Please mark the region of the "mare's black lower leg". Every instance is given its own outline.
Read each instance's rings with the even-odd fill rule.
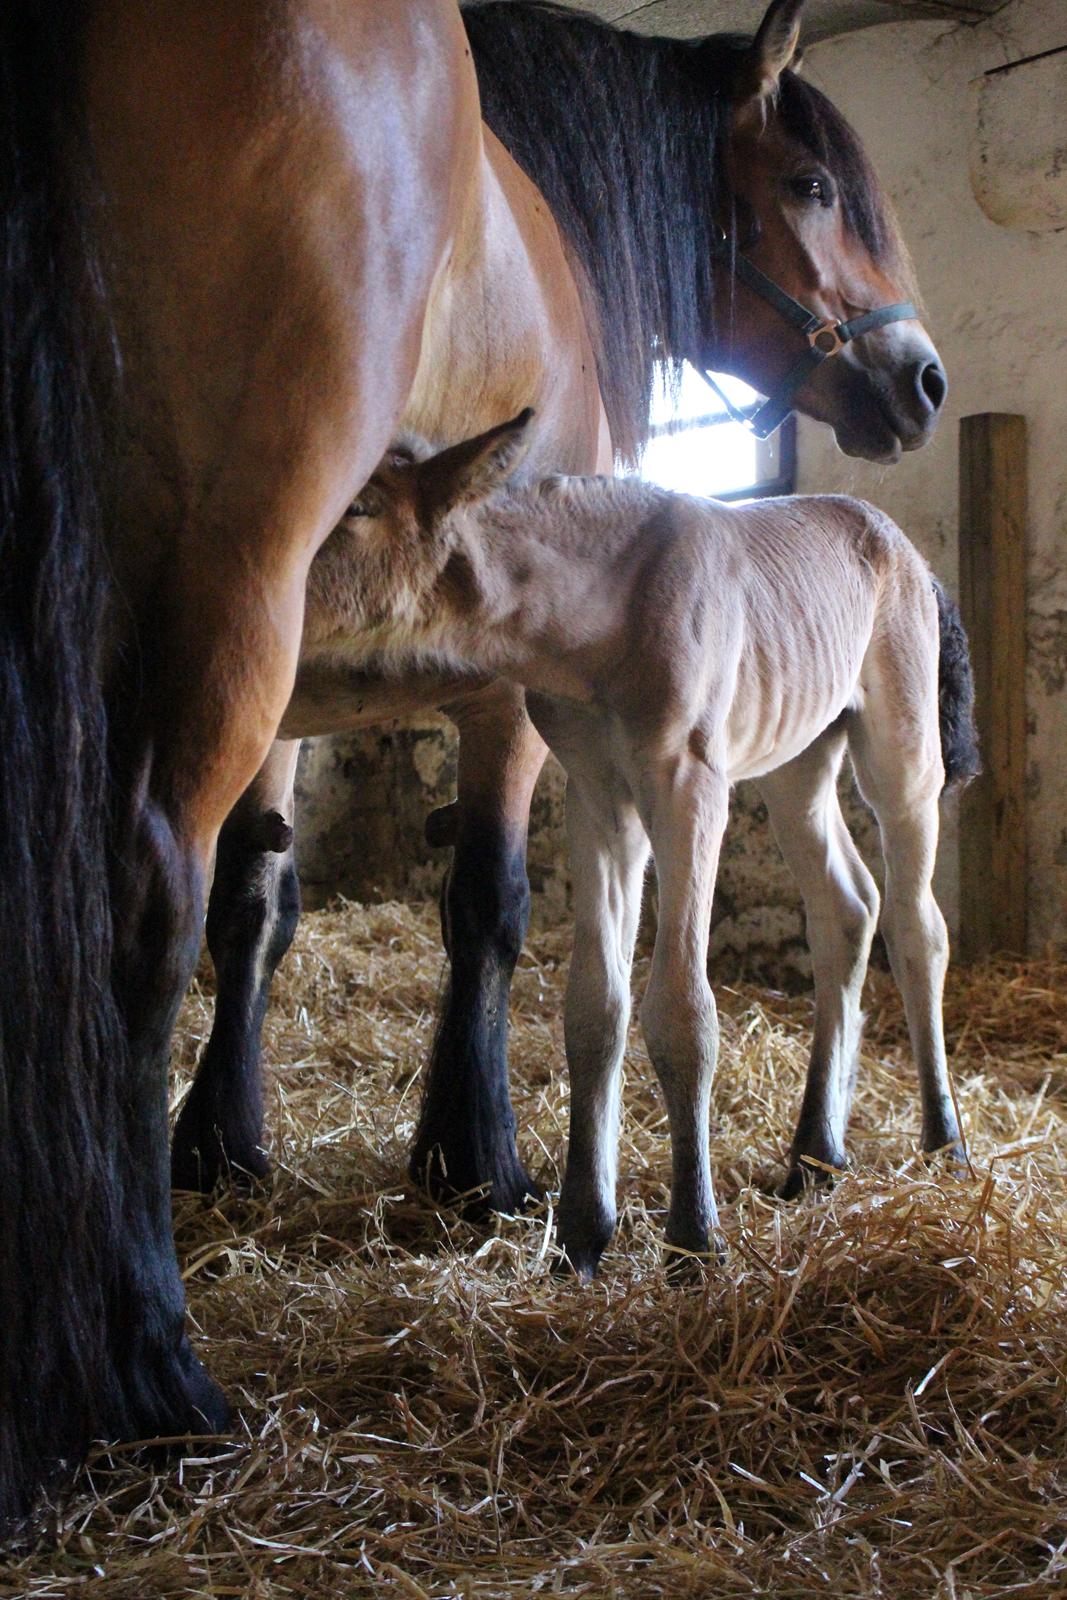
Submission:
[[[530,795],[544,758],[544,746],[527,719],[521,694],[496,684],[485,702],[451,712],[461,730],[459,801],[447,814],[447,833],[438,814],[431,839],[454,844],[454,856],[442,895],[442,924],[450,971],[428,1070],[421,1115],[411,1161],[412,1176],[440,1197],[471,1196],[472,1208],[514,1212],[540,1192],[519,1160],[508,1080],[507,1013],[511,979],[526,933],[530,908],[525,858]]]
[[[105,1409],[112,1437],[151,1439],[217,1431],[228,1424],[229,1411],[221,1393],[193,1353],[186,1333],[184,1291],[174,1250],[167,1143],[167,1096],[170,1042],[177,1011],[196,962],[202,922],[202,874],[196,858],[179,844],[162,809],[143,795],[135,802],[133,819],[122,850],[116,896],[115,990],[130,1031],[129,1080],[123,1102],[116,1186],[122,1213],[123,1249],[115,1279],[109,1286],[110,1352],[114,1392]]]
[[[292,844],[294,832],[279,810],[261,808],[257,786],[253,785],[221,830],[207,917],[207,940],[218,980],[212,1033],[175,1127],[172,1151],[172,1181],[175,1187],[211,1193],[222,1180],[244,1183],[265,1177],[270,1169],[264,1141],[261,1060],[261,1036],[274,972],[291,944],[299,920],[300,894]]]
[[[508,1081],[507,1014],[511,978],[525,937],[530,909],[524,847],[512,845],[496,830],[469,817],[456,844],[454,858],[442,892],[442,929],[451,967],[434,1043],[411,1165],[413,1176],[443,1198],[470,1194],[472,1205],[513,1212],[538,1191],[519,1161]]]

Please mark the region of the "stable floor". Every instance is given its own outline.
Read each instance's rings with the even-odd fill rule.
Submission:
[[[931,1173],[914,1154],[918,1114],[895,993],[876,973],[850,1146],[856,1169],[829,1194],[785,1207],[772,1197],[803,1081],[809,1001],[745,986],[718,989],[724,1018],[714,1151],[731,1259],[705,1287],[673,1285],[657,1264],[670,1154],[659,1100],[637,1040],[628,1059],[619,1234],[592,1289],[554,1278],[550,1209],[480,1231],[433,1208],[405,1182],[405,1161],[441,970],[434,914],[391,905],[308,915],[278,984],[269,1030],[276,1178],[269,1196],[178,1206],[178,1237],[200,1348],[239,1408],[240,1428],[223,1450],[154,1471],[127,1458],[100,1459],[48,1519],[40,1545],[0,1571],[0,1596],[136,1600],[157,1596],[609,1597],[810,1596],[942,1600],[1062,1594],[1067,1588],[1067,963],[1035,962],[953,975],[946,1014],[959,1097],[971,1135],[973,1178]],[[513,1065],[522,1151],[550,1190],[557,1187],[567,1117],[560,1014],[569,933],[559,928],[536,936],[517,976]],[[210,1004],[205,983],[183,1010],[177,1060],[188,1069],[206,1033]]]

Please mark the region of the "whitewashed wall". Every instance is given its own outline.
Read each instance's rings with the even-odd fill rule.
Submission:
[[[1067,233],[1006,230],[985,218],[972,194],[967,168],[976,115],[971,82],[991,66],[1067,43],[1067,0],[1016,0],[1009,8],[978,27],[911,22],[871,29],[811,48],[804,69],[854,121],[903,217],[927,304],[927,320],[948,368],[951,387],[947,413],[935,443],[892,468],[877,468],[841,457],[825,429],[802,424],[799,455],[802,490],[855,492],[885,507],[910,533],[951,588],[956,580],[958,420],[976,410],[1021,410],[1030,421],[1031,585],[1028,625],[1030,642],[1032,939],[1035,947],[1067,937],[1067,498]],[[312,900],[339,891],[355,896],[430,893],[444,857],[421,844],[422,814],[449,796],[453,770],[446,734],[425,720],[409,730],[385,730],[353,740],[319,742],[306,758],[301,790],[301,865]],[[761,966],[804,967],[802,915],[771,839],[755,791],[742,785],[724,855],[712,952],[728,962],[738,956]],[[534,813],[531,881],[557,907],[565,891],[559,774],[547,774]],[[956,850],[950,813],[939,873],[939,894],[952,925],[956,910]],[[1023,66],[1012,76],[1022,118],[1034,93]],[[873,834],[865,814],[850,806],[866,855],[874,852]]]

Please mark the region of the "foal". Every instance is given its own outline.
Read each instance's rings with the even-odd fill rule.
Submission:
[[[940,1008],[948,939],[931,888],[942,786],[976,771],[969,661],[958,617],[901,531],[874,507],[843,497],[794,498],[733,508],[626,480],[555,477],[515,491],[501,487],[524,453],[528,413],[421,463],[400,449],[388,456],[313,566],[315,647],[355,665],[501,674],[525,685],[531,717],[566,769],[576,931],[564,1017],[571,1090],[570,1144],[559,1214],[559,1235],[575,1271],[591,1276],[614,1227],[620,1071],[629,1014],[630,974],[649,842],[659,881],[659,928],[640,1022],[668,1107],[674,1170],[666,1241],[677,1251],[706,1255],[717,1223],[709,1157],[709,1101],[718,1043],[716,1008],[705,970],[712,900],[731,783],[759,775],[779,842],[805,894],[816,987],[815,1045],[792,1157],[791,1190],[802,1182],[803,1158],[839,1167],[860,1034],[860,993],[878,913],[878,892],[841,818],[835,783],[846,746],[880,828],[886,867],[885,939],[903,996],[921,1085],[924,1148],[936,1151],[959,1141],[946,1067]]]

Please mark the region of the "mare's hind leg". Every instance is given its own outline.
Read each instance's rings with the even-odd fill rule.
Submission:
[[[525,860],[530,801],[546,748],[528,719],[521,689],[497,683],[446,707],[460,734],[457,805],[432,819],[434,842],[451,842],[455,850],[442,895],[442,929],[451,968],[429,1066],[418,1130],[411,1158],[412,1176],[441,1196],[479,1195],[478,1204],[513,1213],[538,1192],[518,1157],[508,1081],[507,1014],[511,978],[524,940],[530,912]]]
[[[615,1227],[617,1156],[621,1070],[630,1013],[630,976],[639,918],[643,876],[650,845],[629,793],[586,759],[581,770],[568,756],[567,826],[575,912],[575,934],[565,1002],[565,1037],[570,1086],[570,1135],[559,1210],[558,1235],[572,1268],[582,1277],[591,1278]]]
[[[699,1256],[707,1256],[718,1223],[710,1165],[710,1094],[718,1053],[719,1031],[715,1001],[706,972],[712,902],[722,839],[728,817],[729,788],[724,773],[687,752],[645,774],[641,787],[641,811],[652,842],[659,888],[658,924],[651,974],[640,1016],[647,1049],[662,1086],[668,1114],[672,1149],[672,1188],[666,1235],[668,1245]]]
[[[218,980],[212,1033],[177,1122],[172,1145],[172,1182],[176,1188],[212,1192],[220,1181],[231,1178],[238,1183],[266,1176],[270,1168],[264,1145],[261,1069],[261,1036],[273,974],[291,944],[299,919],[300,897],[293,847],[293,787],[300,742],[279,741],[220,831],[206,923],[207,941]]]
[[[948,959],[947,929],[932,889],[939,825],[939,798],[943,783],[938,724],[936,642],[920,684],[916,684],[918,659],[929,641],[907,637],[894,650],[892,641],[881,646],[871,665],[865,708],[849,725],[849,742],[858,784],[879,823],[886,873],[882,929],[895,979],[901,992],[920,1084],[923,1149],[928,1152],[947,1150],[962,1157],[961,1135],[952,1095],[943,1033],[942,994]]]
[[[859,854],[841,815],[836,782],[845,746],[844,728],[833,728],[799,757],[759,782],[776,837],[804,897],[815,988],[815,1011],[812,1046],[803,1101],[793,1142],[783,1196],[792,1199],[806,1184],[824,1179],[825,1172],[804,1162],[806,1156],[825,1167],[840,1168],[845,1164],[845,1132],[857,1066],[862,1022],[860,999],[878,914],[879,896],[874,881]]]

